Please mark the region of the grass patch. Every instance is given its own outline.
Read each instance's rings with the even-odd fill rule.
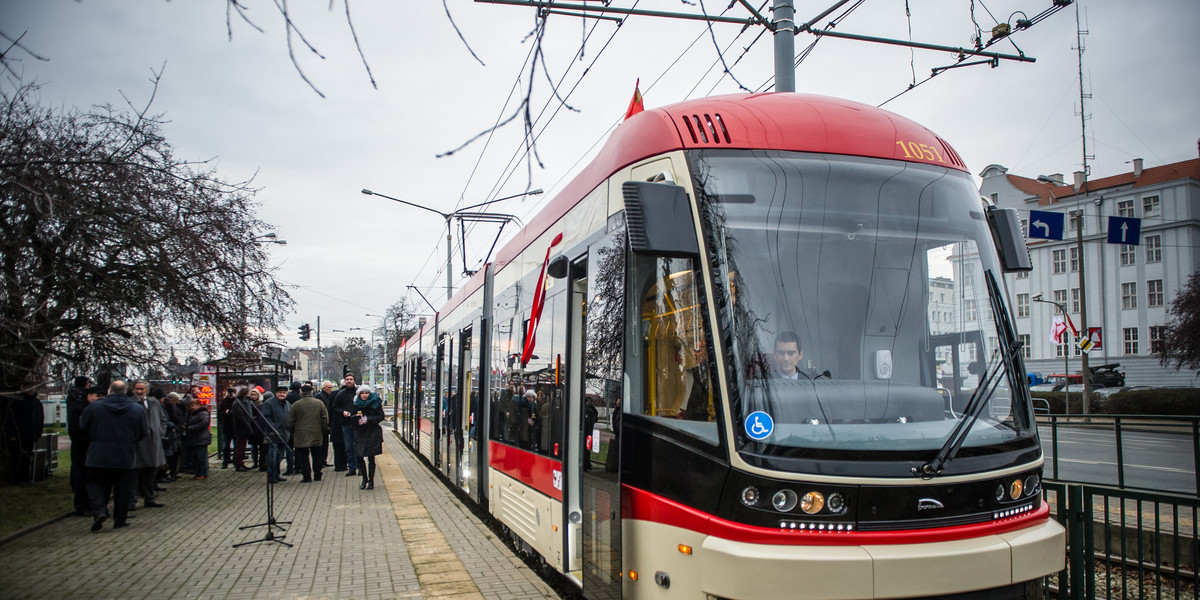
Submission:
[[[20,530],[72,511],[74,503],[69,478],[71,461],[69,449],[58,452],[58,467],[50,477],[29,487],[12,486],[7,483],[0,483],[0,538]]]

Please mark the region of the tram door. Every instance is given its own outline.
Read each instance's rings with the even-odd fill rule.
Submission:
[[[590,247],[587,261],[572,266],[572,281],[571,353],[581,364],[572,363],[571,422],[569,431],[579,437],[567,446],[580,454],[570,458],[579,473],[579,508],[582,512],[579,554],[584,595],[590,599],[620,599],[622,594],[622,537],[620,479],[620,431],[624,372],[623,365],[626,236],[621,214],[610,225],[610,233]]]
[[[459,333],[457,370],[450,392],[448,414],[448,436],[451,441],[454,481],[465,492],[469,495],[471,490],[467,484],[468,470],[463,470],[469,464],[464,443],[464,420],[470,418],[465,405],[465,400],[470,392],[472,376],[470,368],[472,352],[471,353],[472,330],[469,328]]]
[[[437,363],[436,374],[436,386],[432,393],[433,407],[433,461],[435,469],[442,470],[447,463],[444,459],[444,451],[446,444],[446,438],[443,432],[445,421],[445,397],[448,388],[449,372],[449,362],[452,350],[450,338],[447,334],[439,338],[436,354]]]

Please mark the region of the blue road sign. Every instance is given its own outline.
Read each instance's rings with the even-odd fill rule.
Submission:
[[[761,441],[770,436],[774,429],[773,419],[766,413],[762,411],[756,411],[747,416],[744,425],[745,431],[750,438],[757,441]]]
[[[1108,216],[1108,231],[1107,242],[1111,244],[1140,245],[1140,230],[1141,218]]]
[[[1028,238],[1060,240],[1064,239],[1065,219],[1065,214],[1055,212],[1031,210],[1029,218]]]

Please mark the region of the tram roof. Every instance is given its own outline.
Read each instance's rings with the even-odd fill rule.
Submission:
[[[927,128],[895,113],[861,103],[820,95],[789,93],[724,95],[692,100],[646,110],[629,118],[615,129],[595,158],[497,253],[493,266],[499,272],[611,174],[643,159],[678,150],[709,149],[761,149],[838,154],[900,160],[938,165],[967,172],[966,166],[951,146]],[[480,270],[444,305],[441,312],[449,312],[483,284],[484,270]]]

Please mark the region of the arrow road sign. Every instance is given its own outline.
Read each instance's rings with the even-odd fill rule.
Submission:
[[[1141,218],[1108,216],[1108,231],[1107,242],[1111,244],[1140,245],[1140,232]]]
[[[1044,211],[1031,210],[1029,218],[1028,239],[1045,239],[1060,240],[1064,239],[1065,217],[1063,213]]]

